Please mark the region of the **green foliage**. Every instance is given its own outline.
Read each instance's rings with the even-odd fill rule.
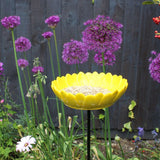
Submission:
[[[153,0],[151,1],[145,1],[141,3],[144,5],[157,4],[160,4],[160,0]]]
[[[133,99],[128,107],[129,113],[128,111],[128,116],[131,120],[135,118],[134,116],[134,112],[133,111],[136,105],[136,103]],[[126,129],[130,132],[132,132],[132,126],[131,128],[132,121],[130,121],[128,122],[123,125],[122,131],[123,133]]]
[[[103,119],[102,120],[105,118],[104,114],[99,114],[99,119]]]

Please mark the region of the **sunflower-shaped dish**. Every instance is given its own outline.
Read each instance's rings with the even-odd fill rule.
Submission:
[[[59,77],[51,83],[51,87],[57,97],[62,101],[63,101],[66,106],[76,109],[83,110],[96,110],[108,107],[112,105],[123,95],[126,90],[128,86],[128,84],[127,79],[125,79],[121,76],[113,75],[110,73],[104,74],[106,73],[102,73],[92,72],[94,73],[86,72],[88,73],[79,72],[78,74],[72,73],[74,74],[66,74],[66,76]]]

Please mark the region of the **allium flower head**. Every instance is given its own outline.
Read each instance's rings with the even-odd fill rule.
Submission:
[[[24,59],[18,59],[17,62],[18,62],[18,66],[20,66],[22,70],[29,65],[28,61]]]
[[[16,151],[22,152],[26,151],[29,152],[32,147],[33,146],[31,145],[36,143],[36,139],[35,138],[30,136],[28,136],[21,138],[21,141],[19,142],[17,142],[16,149]]]
[[[138,127],[138,136],[142,138],[144,134],[144,129],[140,127]]]
[[[60,20],[60,17],[58,15],[54,15],[49,17],[45,20],[46,25],[47,23],[49,27],[54,29],[57,25]]]
[[[38,73],[38,71],[42,73],[43,71],[44,73],[44,68],[40,66],[35,66],[32,68],[32,72],[36,74]]]
[[[104,65],[111,65],[111,66],[115,63],[116,59],[116,58],[115,54],[114,54],[108,50],[108,52],[107,50],[104,54]],[[97,64],[102,66],[103,64],[103,62],[102,53],[98,52],[96,55],[95,53],[94,60]]]
[[[16,51],[19,52],[24,52],[30,49],[31,48],[31,44],[30,40],[26,38],[21,36],[22,37],[20,37],[16,40],[15,41]]]
[[[119,49],[122,42],[122,31],[119,29],[123,27],[123,25],[114,21],[109,17],[101,16],[103,15],[99,15],[93,20],[89,20],[84,23],[84,25],[88,25],[88,26],[82,33],[83,37],[82,38],[83,42],[87,44],[89,49],[89,50],[93,50],[97,52],[103,52],[107,50],[109,50],[112,52],[113,52]]]
[[[50,39],[53,34],[52,32],[48,31],[49,32],[45,32],[41,35],[45,38],[48,39]]]
[[[88,51],[86,45],[82,42],[74,40],[70,40],[72,41],[65,43],[63,47],[62,58],[65,63],[70,64],[77,64],[81,63],[81,64],[87,61],[88,59]]]
[[[2,19],[1,20],[2,25],[6,28],[9,29],[13,29],[20,24],[20,17],[18,16],[8,16],[10,17],[5,17]]]
[[[1,63],[0,61],[0,76],[3,75],[4,70],[3,65],[2,61]]]
[[[160,82],[160,53],[154,54],[156,56],[154,59],[150,58],[149,59],[150,65],[149,66],[149,70],[150,74],[153,79],[154,80],[158,82],[159,84]]]

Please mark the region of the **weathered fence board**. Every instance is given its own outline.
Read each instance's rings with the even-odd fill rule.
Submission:
[[[137,102],[137,106],[135,109],[135,115],[136,119],[133,122],[133,128],[137,128],[138,126],[145,127],[146,131],[160,126],[160,97],[159,99],[160,86],[158,83],[153,81],[150,77],[148,69],[148,59],[150,56],[150,51],[155,49],[160,52],[160,40],[154,38],[154,30],[159,28],[152,21],[152,17],[160,16],[160,10],[158,6],[142,5],[143,0],[128,0],[124,1],[118,0],[95,0],[94,4],[92,4],[92,0],[15,0],[0,0],[0,19],[6,16],[15,15],[19,15],[21,18],[21,24],[16,28],[15,37],[24,36],[30,39],[32,43],[32,49],[27,52],[27,57],[30,62],[30,70],[32,67],[32,61],[34,57],[39,57],[45,69],[45,73],[48,77],[45,91],[48,96],[53,98],[54,94],[50,87],[51,80],[53,79],[50,67],[50,60],[48,50],[47,41],[40,35],[44,32],[50,30],[44,22],[46,18],[52,15],[60,15],[61,20],[56,29],[56,33],[59,53],[61,64],[62,75],[75,72],[75,66],[68,65],[63,62],[61,58],[64,43],[68,42],[72,39],[81,40],[82,35],[81,32],[86,28],[83,24],[86,20],[95,18],[99,14],[109,16],[113,19],[123,24],[123,43],[120,50],[116,54],[116,63],[113,67],[109,67],[106,69],[114,74],[120,74],[127,78],[129,83],[128,89],[124,96],[109,109],[110,110],[111,128],[120,130],[123,126],[124,123],[129,121],[128,114],[128,105],[133,98]],[[15,98],[21,97],[16,94],[19,90],[13,52],[11,36],[10,32],[0,25],[0,32],[1,36],[0,41],[0,61],[4,62],[5,66],[5,73],[9,78],[9,86]],[[96,70],[100,72],[101,68],[96,65],[93,60],[94,53],[90,53],[89,62],[79,65],[79,70],[84,72]],[[53,118],[57,123],[57,113],[54,100],[49,100],[50,111],[53,116]],[[80,111],[74,110],[67,107],[65,109],[67,116],[79,115],[78,121],[80,121]],[[58,76],[56,56],[53,58],[56,75]],[[52,48],[51,46],[52,51],[55,51],[54,40],[51,38]],[[104,111],[95,111],[96,119],[100,113]],[[99,129],[99,120],[96,125]]]

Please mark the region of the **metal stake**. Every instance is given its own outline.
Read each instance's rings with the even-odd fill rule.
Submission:
[[[87,110],[87,160],[90,160],[90,110]]]

